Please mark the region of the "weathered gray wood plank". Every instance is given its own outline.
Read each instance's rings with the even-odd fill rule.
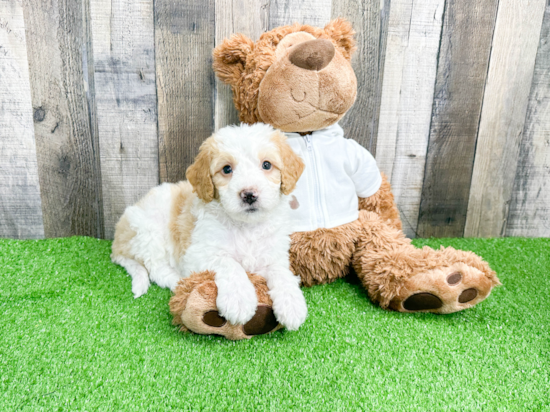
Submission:
[[[444,5],[444,0],[393,0],[391,4],[380,113],[376,155],[379,167],[389,177],[403,224],[403,229],[407,236],[414,237],[416,233],[430,126],[434,88]]]
[[[233,34],[240,33],[246,35],[255,42],[263,32],[267,30],[267,16],[269,8],[269,0],[215,0],[215,22],[216,46],[220,44],[224,39],[228,38]],[[215,114],[215,130],[230,124],[238,124],[239,120],[238,113],[234,105],[231,87],[216,79]]]
[[[297,22],[301,24],[308,24],[317,27],[324,27],[330,21],[331,15],[331,8],[332,0],[271,0],[269,3],[269,30],[280,26],[287,25]]]
[[[106,238],[113,238],[115,225],[127,206],[135,203],[159,182],[156,85],[155,80],[153,0],[91,0],[90,6],[91,10],[94,58],[96,99],[97,110]]]
[[[211,56],[215,41],[214,12],[214,0],[155,0],[155,53],[158,106],[159,156],[160,181],[174,182],[184,179],[186,168],[192,163],[201,142],[211,134],[214,128],[214,76]]]
[[[20,3],[12,0],[0,0],[0,237],[19,238],[43,238],[44,232],[36,156],[33,122],[23,11]]]
[[[478,127],[498,4],[498,0],[487,0],[482,2],[448,2],[445,11],[434,97],[430,134],[420,209],[418,229],[418,235],[422,237],[454,237],[463,236],[466,218]]]
[[[354,105],[346,115],[339,123],[344,128],[346,138],[353,138],[375,155],[381,97],[382,84],[390,5],[390,0],[383,0],[376,2],[357,0],[333,1],[332,8],[332,18],[344,17],[351,23],[356,33],[356,41],[357,49],[352,59],[352,65],[357,77],[357,97]]]
[[[550,5],[548,5],[545,12],[536,60],[532,85],[529,98],[527,114],[521,145],[518,165],[507,224],[506,236],[550,237]]]
[[[512,192],[518,159],[520,141],[525,119],[530,88],[532,78],[546,0],[500,0],[480,122],[465,230],[464,236],[500,236],[504,234]]]
[[[93,63],[88,1],[77,2],[69,0],[24,0],[24,10],[35,133],[45,233],[46,237],[81,235],[104,237],[98,140],[94,98]]]

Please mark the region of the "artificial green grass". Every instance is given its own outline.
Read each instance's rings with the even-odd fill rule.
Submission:
[[[415,245],[448,245],[477,252],[493,265],[503,283],[486,301],[467,311],[449,315],[405,314],[385,311],[372,304],[357,283],[343,281],[304,290],[309,309],[309,318],[297,333],[283,331],[233,343],[220,337],[179,333],[172,325],[168,309],[169,291],[152,286],[144,297],[132,299],[130,278],[109,260],[111,242],[81,237],[35,241],[0,240],[0,410],[274,410],[325,411],[382,410],[459,410],[550,410],[550,279],[550,239],[464,239],[416,240]]]

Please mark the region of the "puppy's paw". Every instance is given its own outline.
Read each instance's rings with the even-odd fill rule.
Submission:
[[[229,321],[232,325],[243,324],[247,323],[255,314],[258,302],[256,292],[253,285],[248,279],[234,281],[229,284],[217,284],[218,293],[216,301],[216,305],[220,315]]]
[[[277,320],[289,330],[292,331],[296,330],[305,322],[307,315],[307,305],[302,292],[297,286],[292,288],[278,288],[274,289],[269,292],[271,298],[273,302],[273,308]]]
[[[145,277],[139,277],[133,278],[132,283],[132,292],[134,296],[134,298],[138,298],[146,293],[150,285],[150,283],[149,279],[146,275]]]

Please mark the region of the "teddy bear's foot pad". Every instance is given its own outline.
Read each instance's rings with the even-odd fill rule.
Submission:
[[[274,330],[279,325],[272,308],[264,305],[258,306],[255,314],[252,319],[245,324],[242,328],[244,333],[248,336],[260,335],[268,333]],[[219,314],[218,310],[212,310],[205,313],[202,319],[205,324],[211,327],[220,328],[226,324],[227,320]]]
[[[218,311],[216,310],[212,310],[207,312],[203,315],[203,322],[207,325],[213,327],[220,327],[224,326],[227,322],[227,321],[224,317],[220,316]]]
[[[403,302],[403,306],[406,310],[411,311],[423,310],[438,309],[442,307],[443,303],[440,298],[430,293],[420,293],[412,295]]]
[[[493,283],[480,271],[463,263],[457,263],[445,268],[431,270],[415,275],[405,284],[399,296],[391,302],[390,307],[396,310],[404,312],[414,312],[421,311],[445,314],[462,310],[475,305],[485,299],[492,289]]]
[[[259,335],[268,333],[274,330],[278,325],[275,315],[272,308],[268,306],[259,305],[261,306],[258,306],[255,314],[252,319],[243,326],[243,330],[245,334],[249,336],[254,335]]]

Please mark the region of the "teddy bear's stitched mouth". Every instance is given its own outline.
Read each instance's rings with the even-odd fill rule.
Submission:
[[[291,121],[287,123],[280,125],[280,127],[283,127],[302,120],[307,118],[319,112],[321,112],[336,116],[339,116],[341,113],[331,111],[318,108],[307,102],[297,102],[299,103],[303,103],[307,104],[314,109],[313,110],[313,111],[304,116],[301,116],[299,112],[295,111],[295,115],[296,114],[298,119],[296,120]]]
[[[290,122],[283,124],[277,125],[278,128],[283,128],[290,125],[294,124],[303,120],[319,112],[323,112],[327,113],[332,116],[334,116],[334,120],[335,119],[340,115],[337,113],[332,112],[321,110],[323,109],[317,109],[317,110],[307,115]]]
[[[338,115],[345,113],[345,111],[341,113],[336,111],[332,111],[324,109],[317,107],[310,103],[306,101],[305,100],[306,93],[304,91],[304,99],[300,101],[296,99],[291,90],[291,96],[295,102],[299,103],[300,104],[306,104],[310,106],[313,110],[314,111],[304,116],[300,117],[299,113],[296,113],[300,119],[301,119],[305,118],[318,111],[331,114]]]

